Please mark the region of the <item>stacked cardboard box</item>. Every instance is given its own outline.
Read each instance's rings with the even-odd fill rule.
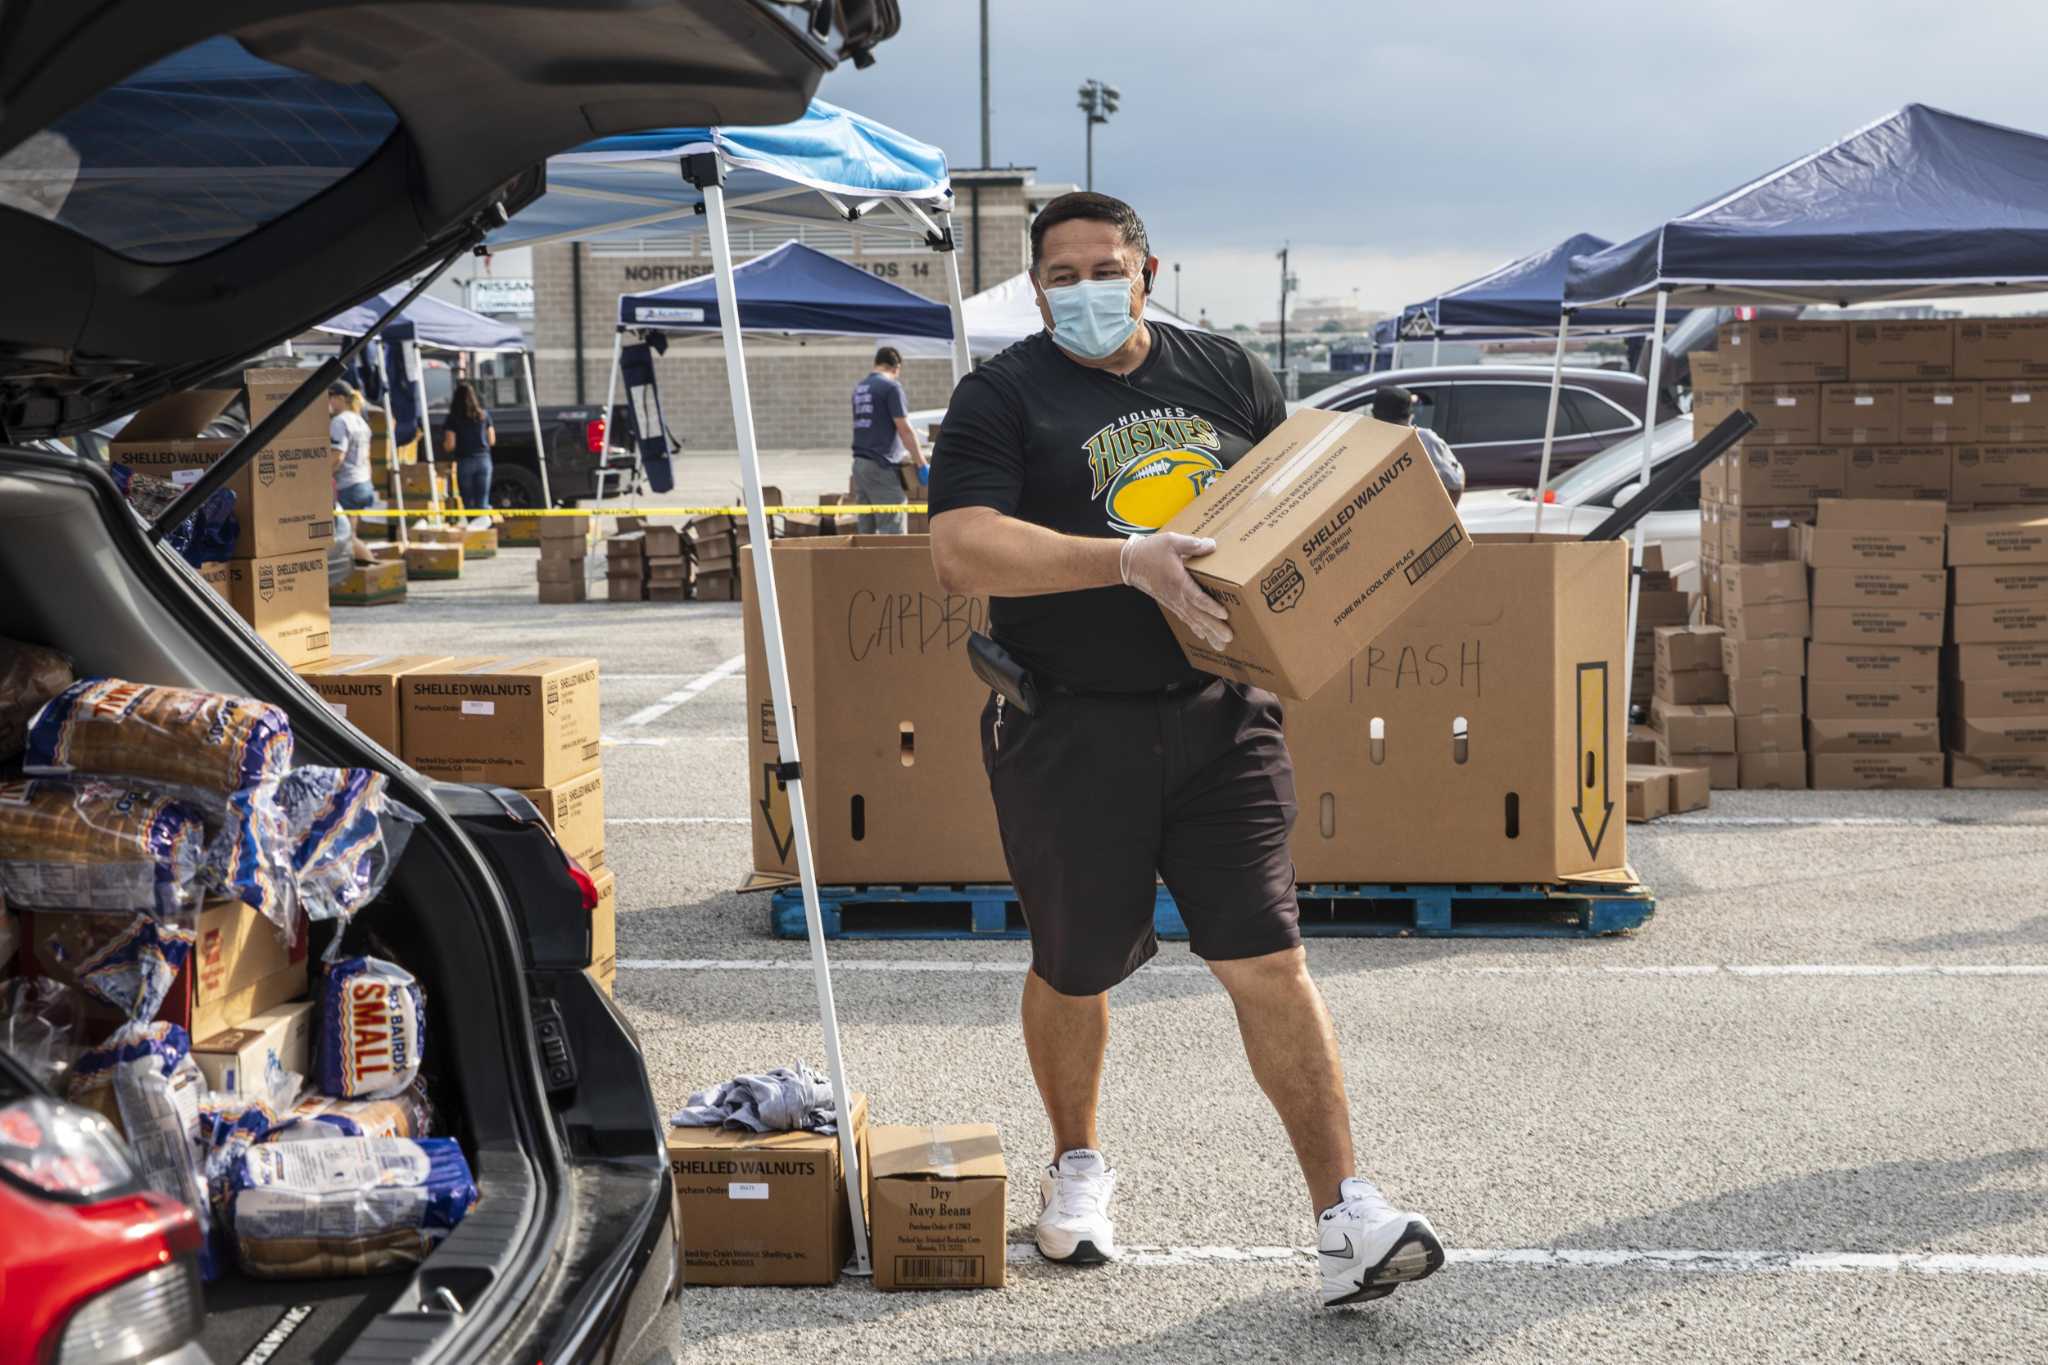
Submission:
[[[407,575],[403,559],[388,559],[355,566],[341,584],[331,590],[331,605],[336,606],[368,606],[402,603],[407,596]]]
[[[1646,544],[1637,609],[1630,696],[1633,705],[1647,705],[1652,690],[1655,668],[1655,631],[1666,626],[1685,626],[1693,617],[1691,595],[1679,589],[1672,574],[1665,570],[1661,546]]]
[[[1632,764],[1627,772],[1625,815],[1630,823],[1644,823],[1668,815],[1708,808],[1710,801],[1711,775],[1709,769],[1697,767],[1670,767],[1654,764]]]
[[[420,581],[457,579],[461,576],[466,554],[466,531],[458,525],[416,526],[409,529],[403,556],[409,580]]]
[[[324,407],[315,401],[225,484],[234,494],[238,533],[226,570],[207,578],[288,666],[324,658],[331,649],[326,555],[333,538],[332,475]],[[240,388],[205,389],[172,395],[144,408],[127,423],[109,449],[110,464],[180,486],[190,485],[235,443],[233,438],[197,435],[242,397],[253,421],[261,421],[282,404],[305,377],[303,370],[253,369],[243,374]]]
[[[1953,513],[1949,520],[1947,547],[1949,613],[1944,672],[1949,781],[1955,787],[2048,787],[2048,511]]]
[[[647,599],[647,584],[645,560],[645,532],[637,530],[622,530],[605,540],[608,599],[614,601],[638,601]]]
[[[600,897],[589,922],[592,976],[609,992],[616,966],[614,887],[604,863],[603,783],[599,726],[599,666],[594,659],[545,656],[463,657],[418,663],[398,674],[398,753],[420,772],[448,781],[483,782],[518,789],[534,802],[566,851],[592,872]]]
[[[546,605],[587,601],[587,586],[593,566],[590,557],[592,520],[587,516],[532,518],[538,529],[539,557],[536,562],[536,578],[539,602]]]
[[[1696,706],[1724,706],[1728,698],[1720,646],[1722,632],[1715,626],[1670,624],[1655,627],[1650,647],[1653,664],[1653,716],[1661,707],[1667,714]],[[1639,762],[1635,743],[1631,740],[1627,816],[1634,821],[1651,820],[1666,814],[1704,808],[1713,779],[1714,760],[1695,764],[1665,759],[1677,752],[1663,741],[1661,727],[1649,730],[1649,753]]]
[[[689,595],[689,566],[681,529],[672,525],[648,524],[643,531],[643,564],[647,599],[653,601],[684,601]]]
[[[403,753],[399,678],[405,675],[445,662],[448,655],[380,655],[350,654],[333,656],[323,662],[302,666],[295,670],[337,716],[349,722],[394,755]]]
[[[1728,680],[1730,709],[1736,720],[1737,786],[1755,789],[1807,787],[1802,688],[1804,643],[1810,621],[1806,569],[1796,560],[1725,564],[1721,572],[1722,666]]]
[[[687,526],[685,534],[690,555],[694,595],[701,600],[735,601],[740,599],[739,549],[748,542],[745,524],[728,515],[696,517]]]
[[[1810,593],[1805,726],[1811,784],[1817,789],[1942,786],[1936,658],[1943,636],[1945,594],[1941,570],[1945,507],[1935,501],[1823,500],[1812,526],[1801,527],[1798,538]]]
[[[1657,764],[1669,768],[1702,768],[1709,772],[1711,789],[1732,789],[1738,785],[1734,715],[1727,703],[1678,704],[1652,698],[1651,711],[1652,724],[1658,732]]]

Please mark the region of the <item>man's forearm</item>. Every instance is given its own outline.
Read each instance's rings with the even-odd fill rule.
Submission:
[[[942,583],[949,591],[1007,597],[1025,597],[1119,585],[1122,581],[1119,557],[1124,542],[1120,539],[1067,535],[987,509],[969,508],[940,514],[932,523],[934,559]]]

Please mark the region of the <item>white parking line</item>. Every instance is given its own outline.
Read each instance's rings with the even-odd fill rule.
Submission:
[[[606,817],[605,825],[666,826],[693,825],[743,825],[749,823],[749,816],[675,816],[671,817]]]
[[[1468,1248],[1450,1248],[1445,1258],[1450,1266],[1546,1270],[1613,1270],[1695,1274],[1867,1274],[1974,1275],[2033,1278],[2048,1277],[2048,1255],[1810,1252],[1781,1250]],[[1316,1255],[1311,1247],[1125,1246],[1117,1264],[1138,1269],[1181,1268],[1222,1264],[1312,1264]],[[1012,1263],[1030,1263],[1042,1260],[1035,1244],[1009,1243],[1005,1259]]]
[[[1722,975],[1756,979],[1831,977],[1868,978],[1913,977],[2023,978],[2048,976],[2048,964],[1676,964],[1666,965],[1554,966],[1391,966],[1377,969],[1378,974],[1430,976],[1636,977],[1692,977]],[[1027,957],[967,960],[836,958],[833,972],[928,974],[1015,974],[1029,966]],[[693,971],[788,972],[808,974],[812,968],[808,957],[732,959],[722,958],[665,959],[620,958],[617,965],[622,970],[678,972]],[[1142,970],[1144,975],[1209,975],[1209,968],[1199,963],[1151,963]],[[724,818],[704,817],[705,822],[719,822]]]
[[[2039,828],[2041,822],[1991,818],[1897,816],[1760,816],[1691,813],[1669,816],[1653,822],[1653,826],[1715,827],[1732,828],[1837,827],[1844,828]]]
[[[600,742],[603,747],[667,747],[672,745],[704,742],[713,743],[746,743],[748,737],[744,735],[719,735],[622,736],[603,735]]]
[[[713,685],[742,671],[745,665],[745,655],[739,655],[728,659],[713,669],[630,716],[623,724],[628,727],[636,727],[648,724],[691,700]]]

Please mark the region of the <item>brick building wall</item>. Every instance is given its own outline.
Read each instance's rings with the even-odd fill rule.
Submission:
[[[814,338],[800,342],[771,337],[748,338],[745,351],[758,440],[764,448],[839,449],[850,441],[850,389],[871,367],[874,344],[851,338]],[[590,246],[582,247],[583,401],[596,405],[605,399],[619,296],[710,274],[709,244],[700,238],[662,250]],[[975,186],[979,183],[981,288],[992,287],[1025,268],[1028,216],[1039,199],[1027,173],[956,171],[954,224],[964,294],[975,293]],[[685,451],[730,450],[736,445],[723,352],[716,336],[686,339],[671,333],[668,352],[656,363],[664,410]],[[536,383],[542,403],[577,402],[572,247],[564,244],[534,249]],[[945,258],[929,251],[862,243],[842,230],[795,230],[756,224],[735,228],[734,259],[746,261],[795,236],[918,294],[942,301],[946,298]],[[943,407],[953,384],[948,360],[915,358],[905,363],[904,380],[912,408]]]

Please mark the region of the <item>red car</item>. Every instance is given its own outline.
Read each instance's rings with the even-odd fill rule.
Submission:
[[[197,1343],[204,1317],[198,1259],[202,1236],[194,1215],[180,1203],[144,1188],[122,1142],[105,1120],[93,1112],[54,1098],[5,1052],[0,1052],[0,1229],[0,1300],[5,1300],[6,1326],[0,1333],[0,1365],[125,1365],[129,1362],[203,1362],[207,1358]]]

